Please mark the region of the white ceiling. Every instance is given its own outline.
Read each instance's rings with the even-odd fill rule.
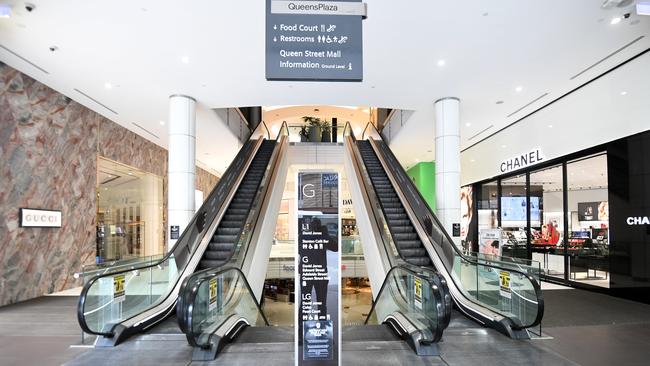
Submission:
[[[290,82],[266,81],[264,77],[264,2],[258,0],[218,1],[132,1],[35,0],[36,9],[28,14],[23,8],[23,2],[0,0],[14,5],[14,15],[8,19],[0,19],[0,44],[45,70],[46,74],[0,47],[1,60],[162,146],[167,144],[166,126],[159,124],[167,119],[169,94],[180,93],[195,96],[204,112],[214,108],[255,105],[338,105],[388,107],[415,110],[392,146],[404,164],[433,157],[422,155],[433,146],[433,101],[441,97],[454,96],[461,98],[461,142],[463,148],[504,126],[650,46],[650,17],[637,17],[631,9],[601,9],[602,0],[525,0],[407,1],[365,0],[368,5],[368,17],[364,22],[364,81],[352,83]],[[199,116],[197,156],[232,156],[237,144],[220,145],[212,142],[226,129]],[[571,81],[572,76],[640,36],[644,38]],[[630,10],[633,16],[615,25],[610,24],[611,18]],[[75,87],[117,112],[112,113],[76,92]],[[508,117],[511,113],[545,93],[549,95]],[[223,161],[216,159],[210,165],[219,171],[223,171]],[[154,133],[157,139],[134,126],[133,121]],[[491,125],[487,133],[470,140],[475,134]],[[444,67],[436,66],[439,59],[447,61]],[[49,46],[59,47],[56,52],[49,52]],[[105,89],[106,82],[113,84],[113,89]]]

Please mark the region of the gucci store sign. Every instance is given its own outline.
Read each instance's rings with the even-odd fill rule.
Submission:
[[[61,217],[61,211],[51,210],[32,209],[26,208],[20,208],[20,227],[61,227],[62,220]]]

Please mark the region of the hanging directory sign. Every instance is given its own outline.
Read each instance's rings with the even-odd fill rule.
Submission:
[[[339,321],[340,276],[339,227],[339,194],[338,173],[318,172],[299,172],[298,177],[298,239],[297,252],[298,268],[296,282],[299,293],[297,323],[299,327],[296,348],[296,358],[298,365],[339,365],[340,328]]]
[[[319,1],[289,1],[267,0],[266,13],[266,80],[359,81],[363,80],[362,20],[366,13],[366,5],[357,0]]]

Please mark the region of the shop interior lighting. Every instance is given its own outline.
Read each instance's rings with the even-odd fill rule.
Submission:
[[[7,4],[0,4],[0,18],[10,18],[11,16],[11,6]]]
[[[650,15],[650,1],[641,1],[636,4],[636,10],[638,15]]]

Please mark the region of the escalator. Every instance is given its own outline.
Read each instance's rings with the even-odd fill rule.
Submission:
[[[114,346],[135,334],[154,330],[159,323],[163,329],[178,321],[172,319],[182,284],[197,271],[227,266],[242,271],[256,255],[257,247],[255,236],[270,205],[272,189],[278,180],[278,169],[282,166],[288,140],[288,131],[285,124],[275,140],[263,135],[261,123],[242,148],[170,251],[161,258],[144,260],[139,263],[105,269],[102,273],[87,279],[78,302],[77,318],[84,333],[99,335],[95,346]],[[172,326],[179,333],[177,326]]]
[[[364,228],[363,220],[358,220],[363,242],[376,242],[377,246],[371,250],[364,249],[367,258],[379,257],[374,266],[369,265],[369,270],[382,273],[370,274],[371,280],[387,281],[392,270],[405,263],[435,272],[445,282],[456,309],[453,316],[458,318],[459,312],[483,326],[492,328],[512,338],[519,339],[531,338],[528,330],[540,325],[545,309],[539,281],[539,268],[529,262],[508,258],[461,252],[442,226],[404,170],[374,127],[369,124],[370,129],[368,138],[357,141],[352,131],[346,127],[346,144],[348,173],[352,184],[356,182],[359,186],[356,197],[353,191],[353,201],[363,204],[363,208],[355,208],[356,213],[368,211],[368,225]],[[379,319],[386,324],[395,319]],[[379,301],[378,295],[373,302]]]
[[[216,231],[203,255],[199,265],[201,269],[213,268],[222,266],[230,260],[235,251],[236,244],[242,233],[250,209],[263,177],[276,144],[275,141],[265,140],[262,144],[238,188],[236,193],[227,209],[223,218],[217,227]]]

